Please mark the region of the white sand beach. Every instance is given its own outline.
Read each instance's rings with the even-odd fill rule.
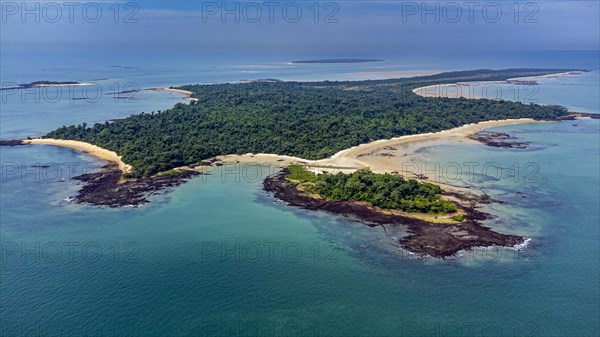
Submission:
[[[307,160],[302,158],[271,154],[252,154],[219,156],[218,159],[227,164],[232,163],[254,163],[284,167],[291,164],[304,164],[314,172],[328,171],[333,172],[352,172],[359,169],[367,168],[377,173],[400,171],[397,158],[407,161],[419,147],[434,141],[449,142],[476,142],[467,137],[485,129],[500,126],[540,122],[533,119],[525,118],[522,119],[497,120],[465,125],[452,129],[438,132],[404,136],[385,140],[379,140],[349,148],[341,151],[328,158],[320,160]],[[380,155],[393,148],[393,156]]]
[[[581,75],[583,72],[575,71],[569,71],[571,72],[566,72],[543,75],[537,76],[525,77],[511,78],[504,81],[483,81],[461,82],[446,84],[437,84],[416,88],[412,90],[414,93],[423,97],[430,97],[459,98],[461,97],[470,99],[479,98],[478,96],[471,87],[477,87],[484,88],[484,86],[488,86],[496,84],[505,84],[511,81],[535,81],[539,79],[550,78],[557,78]]]
[[[559,78],[573,76],[581,75],[583,73],[580,71],[568,71],[570,72],[566,72],[551,74],[537,76],[527,77],[511,78],[506,80],[509,81],[514,81],[518,80],[523,81],[530,80],[534,80],[542,78]]]
[[[190,101],[199,101],[197,100],[199,99],[190,97],[193,93],[194,92],[179,89],[169,88],[150,88],[144,90],[159,91],[165,91],[172,92],[184,95],[185,96],[184,99]]]
[[[49,145],[63,147],[86,153],[92,156],[117,164],[120,170],[125,173],[131,172],[132,168],[131,166],[122,161],[122,158],[112,151],[84,142],[71,140],[49,139],[29,139],[22,142],[26,144],[43,145]]]

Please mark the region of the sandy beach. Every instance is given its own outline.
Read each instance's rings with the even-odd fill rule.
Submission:
[[[560,78],[564,77],[581,75],[583,73],[580,71],[569,71],[571,72],[566,72],[551,74],[537,76],[513,78],[507,79],[507,81],[521,81],[534,80],[542,78]]]
[[[190,101],[199,101],[197,100],[199,99],[190,97],[193,93],[194,92],[179,89],[169,88],[150,88],[144,90],[161,91],[165,91],[172,92],[184,95],[185,96],[184,99]]]
[[[551,74],[537,76],[525,77],[511,78],[504,81],[484,81],[462,82],[447,84],[438,84],[416,88],[412,90],[415,94],[425,97],[431,97],[458,98],[462,97],[470,99],[478,98],[474,91],[469,88],[472,87],[477,87],[485,85],[502,84],[512,81],[534,81],[545,78],[557,78],[580,75],[582,72],[574,71],[566,72]]]
[[[85,142],[69,140],[51,139],[29,139],[22,142],[26,144],[43,145],[49,145],[63,147],[86,153],[92,156],[117,164],[119,169],[124,173],[128,173],[132,170],[131,166],[122,161],[121,156],[118,156],[117,153],[99,147]]]
[[[422,87],[417,88],[412,90],[414,93],[423,97],[446,98],[458,98],[462,97],[471,99],[476,98],[469,88],[473,86],[479,86],[483,83],[488,85],[496,83],[506,83],[504,82],[485,81],[487,82],[459,82],[450,84],[439,84]]]
[[[404,162],[415,159],[415,151],[434,142],[476,142],[467,137],[485,129],[500,126],[540,122],[533,119],[524,118],[524,119],[497,120],[465,125],[452,129],[438,132],[404,136],[385,140],[380,140],[356,146],[339,152],[328,158],[320,160],[308,160],[296,157],[271,154],[252,154],[217,156],[219,160],[226,164],[233,163],[253,163],[278,166],[283,167],[292,164],[304,164],[312,171],[318,173],[323,171],[348,173],[360,169],[368,168],[376,173],[382,173],[400,171],[401,167],[400,161]]]

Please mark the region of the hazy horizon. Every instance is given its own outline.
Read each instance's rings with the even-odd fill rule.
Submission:
[[[494,52],[571,51],[600,51],[599,1],[548,1],[526,2],[500,1],[417,1],[342,1],[320,2],[298,1],[267,2],[201,1],[80,1],[77,6],[70,2],[32,1],[20,2],[2,1],[0,10],[2,29],[0,33],[2,50],[6,52],[43,50],[61,52],[79,52],[110,51],[118,54],[137,51],[160,52],[261,52],[327,55],[332,57],[351,56],[378,57],[396,53]]]

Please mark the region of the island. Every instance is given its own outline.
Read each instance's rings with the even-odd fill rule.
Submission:
[[[349,58],[347,59],[325,59],[307,60],[303,60],[293,61],[290,63],[295,64],[328,64],[353,63],[365,63],[382,62],[385,60],[375,59],[365,59],[353,58]]]
[[[55,82],[57,81],[35,81],[35,82],[19,84],[18,86],[4,87],[0,88],[0,90],[6,90],[27,89],[45,87],[50,87],[73,86],[87,86],[91,84],[87,83],[83,83],[70,81]]]
[[[478,203],[490,203],[489,197],[474,198],[454,193],[445,193],[440,187],[430,183],[420,183],[413,179],[406,179],[396,174],[375,174],[367,170],[360,170],[350,174],[338,173],[334,175],[326,173],[316,175],[297,165],[292,165],[275,175],[267,178],[264,182],[264,189],[290,205],[310,210],[326,211],[356,219],[370,226],[381,226],[386,230],[386,226],[404,226],[409,235],[397,240],[400,245],[412,253],[440,258],[445,258],[453,255],[460,251],[475,247],[498,246],[513,247],[524,243],[523,237],[498,233],[482,225],[479,221],[487,219],[488,215],[475,209]]]
[[[183,166],[192,165],[219,155],[257,153],[284,155],[313,160],[326,158],[344,149],[378,140],[423,133],[436,132],[482,121],[525,118],[550,119],[569,115],[565,108],[486,99],[462,99],[421,97],[412,91],[416,87],[433,84],[452,83],[469,79],[492,80],[557,73],[563,70],[538,70],[514,69],[510,70],[484,70],[457,72],[410,78],[372,81],[320,82],[262,82],[189,85],[171,89],[190,93],[195,100],[188,104],[178,103],[170,110],[139,114],[113,122],[98,123],[90,127],[86,124],[64,126],[47,134],[44,138],[74,140],[90,143],[117,153],[134,169],[126,176],[132,178],[146,177]]]
[[[482,246],[515,246],[524,242],[522,237],[494,232],[480,223],[489,216],[477,210],[478,205],[492,201],[485,196],[451,190],[423,181],[424,177],[405,178],[390,171],[374,173],[370,164],[361,156],[381,150],[383,139],[391,147],[406,140],[429,139],[443,135],[468,138],[500,147],[519,148],[528,145],[501,134],[475,134],[490,126],[576,118],[561,106],[545,106],[500,100],[422,97],[414,92],[415,88],[466,81],[494,81],[539,76],[568,71],[563,69],[508,69],[463,71],[389,80],[296,82],[262,81],[185,86],[168,89],[191,95],[189,104],[178,103],[172,109],[135,115],[110,122],[64,126],[39,139],[5,141],[5,145],[47,144],[75,148],[84,144],[104,150],[113,158],[104,171],[80,177],[87,184],[75,199],[79,202],[110,207],[135,206],[148,202],[146,196],[179,184],[203,172],[202,168],[209,165],[222,165],[233,162],[255,162],[275,164],[283,168],[279,173],[264,180],[264,189],[290,205],[350,216],[369,225],[404,226],[410,234],[398,240],[403,247],[412,252],[438,257],[447,257],[461,250]],[[328,167],[346,170],[334,175],[326,172]],[[325,168],[321,175],[311,174],[312,167]],[[378,182],[365,190],[363,179]],[[386,156],[385,151],[374,155]]]

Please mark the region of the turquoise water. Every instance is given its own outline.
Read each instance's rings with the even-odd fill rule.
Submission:
[[[193,180],[152,204],[138,209],[105,210],[64,204],[60,200],[74,187],[65,182],[50,182],[41,186],[15,178],[3,184],[1,200],[3,255],[2,281],[3,320],[10,330],[18,324],[29,329],[74,329],[80,333],[101,331],[101,335],[120,335],[123,329],[133,329],[136,335],[213,335],[239,328],[250,335],[257,326],[262,332],[274,330],[273,335],[314,335],[315,328],[324,336],[408,336],[435,329],[466,333],[468,328],[483,334],[501,330],[503,336],[523,335],[544,336],[591,336],[598,333],[598,290],[599,154],[586,145],[599,142],[597,121],[583,121],[576,127],[564,122],[501,128],[540,146],[536,151],[495,150],[478,145],[447,145],[429,150],[444,163],[444,152],[471,162],[490,159],[505,167],[514,162],[535,162],[540,167],[536,179],[521,184],[508,177],[482,184],[487,192],[509,204],[492,207],[502,220],[491,227],[533,237],[529,250],[521,252],[507,249],[479,250],[453,261],[417,260],[393,246],[390,234],[326,214],[308,213],[282,205],[261,192],[255,166],[245,170],[233,166]],[[3,150],[4,160],[57,160],[84,164],[90,160],[74,152],[33,147],[19,150]],[[520,190],[527,198],[513,193]]]
[[[393,238],[403,234],[400,230],[383,231],[325,213],[307,212],[285,206],[261,191],[261,178],[274,170],[265,166],[222,167],[165,194],[152,196],[154,202],[141,208],[105,209],[69,204],[66,198],[75,194],[79,185],[69,177],[98,169],[102,162],[70,150],[44,146],[1,149],[0,238],[0,315],[3,336],[64,335],[109,336],[591,336],[599,335],[600,236],[600,126],[597,119],[562,122],[533,124],[496,128],[533,143],[528,150],[497,149],[475,144],[454,143],[427,148],[422,151],[429,164],[476,163],[489,169],[448,182],[480,188],[505,204],[492,204],[487,210],[498,217],[487,224],[496,230],[523,235],[532,239],[525,251],[497,248],[468,251],[451,260],[419,259],[395,246]],[[7,105],[2,105],[2,134],[18,134],[17,129],[53,129],[61,118],[49,118],[32,128],[30,122],[39,120],[34,106],[20,108],[21,119],[4,126]],[[571,98],[591,107],[599,97]],[[79,118],[67,105],[54,111]],[[30,167],[37,163],[54,163],[47,171]],[[456,175],[447,174],[440,179],[454,179]],[[19,115],[10,109],[9,116]]]

